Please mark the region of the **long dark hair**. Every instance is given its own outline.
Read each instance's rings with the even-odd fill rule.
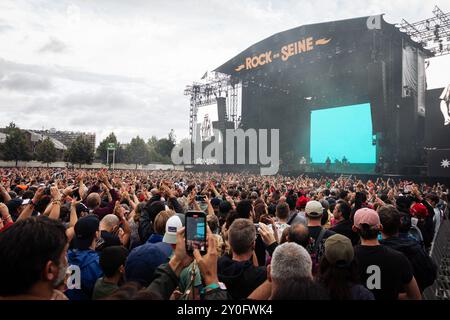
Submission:
[[[352,300],[352,296],[351,289],[352,286],[359,283],[359,276],[357,264],[355,259],[347,266],[337,266],[330,263],[324,255],[320,263],[318,279],[329,291],[330,297],[333,300]]]

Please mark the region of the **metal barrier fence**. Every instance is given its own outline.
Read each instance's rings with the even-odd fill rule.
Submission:
[[[447,214],[444,221],[443,220],[439,229],[437,237],[436,237],[431,256],[433,260],[438,266],[437,278],[433,285],[426,289],[423,294],[423,298],[427,300],[450,300],[450,221]]]

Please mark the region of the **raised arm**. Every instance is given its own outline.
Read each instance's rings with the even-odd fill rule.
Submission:
[[[131,229],[129,224],[125,217],[124,212],[125,209],[121,206],[119,202],[117,200],[115,207],[114,212],[119,219],[122,224],[123,230],[123,234],[119,235],[122,245],[126,247],[128,245],[131,235]]]
[[[52,203],[53,205],[49,214],[49,217],[50,219],[59,220],[61,208],[61,195],[57,187],[56,186],[52,186],[50,189],[52,198]]]
[[[10,201],[11,199],[10,195],[9,194],[6,190],[4,186],[2,185],[0,185],[0,193],[3,197],[3,202],[6,203]]]
[[[39,201],[42,196],[44,192],[44,187],[39,187],[41,188],[38,188],[31,202],[25,206],[25,207],[17,219],[17,221],[24,219],[25,219],[31,216],[33,212],[35,204]]]
[[[78,220],[77,212],[76,211],[76,206],[82,201],[76,201],[74,198],[71,203],[70,214],[69,226],[68,227],[66,230],[66,235],[68,239],[68,242],[70,242],[73,238],[75,234],[74,227]]]
[[[212,207],[210,199],[207,197],[206,196],[205,201],[207,204],[207,215],[215,215],[213,207]]]

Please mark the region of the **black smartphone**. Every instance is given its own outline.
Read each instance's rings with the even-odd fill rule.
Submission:
[[[189,255],[193,255],[194,249],[198,249],[202,255],[206,254],[206,227],[207,223],[206,218],[206,213],[199,211],[188,211],[185,216],[185,232],[186,250]]]
[[[78,202],[81,198],[79,191],[79,188],[75,188],[77,189],[73,189],[72,196],[72,198],[76,199]]]

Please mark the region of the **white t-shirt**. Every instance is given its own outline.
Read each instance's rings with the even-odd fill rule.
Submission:
[[[275,221],[276,232],[277,230],[278,239],[281,240],[281,237],[284,230],[285,229],[290,226],[286,223],[281,223],[277,221],[276,223]],[[272,225],[268,226],[272,229]]]

